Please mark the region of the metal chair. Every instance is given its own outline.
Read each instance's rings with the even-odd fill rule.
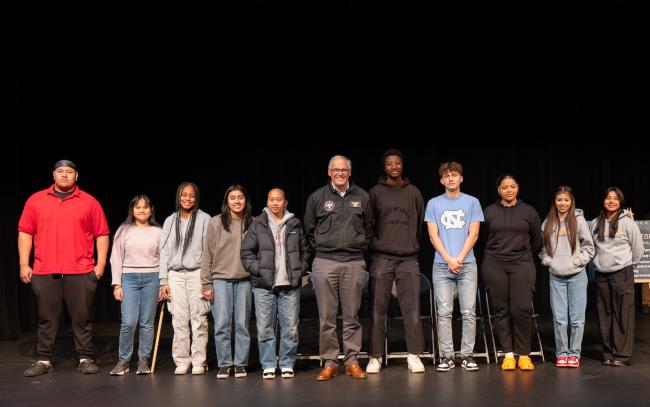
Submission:
[[[318,321],[319,319],[315,293],[313,284],[311,280],[311,275],[303,276],[303,282],[300,293],[300,309],[299,326],[305,322],[309,322]],[[298,360],[321,360],[317,349],[315,355],[314,353],[304,352],[304,346],[301,350],[300,344],[303,341],[300,341],[297,357]],[[303,330],[299,328],[299,333]]]
[[[433,289],[431,283],[425,275],[420,272],[420,297],[421,301],[420,306],[420,320],[428,322],[430,329],[425,331],[426,335],[430,335],[431,350],[427,353],[426,351],[419,355],[422,358],[430,358],[435,367],[436,361],[435,355],[434,320]],[[396,303],[396,296],[392,297],[388,308],[389,312],[385,320],[386,333],[385,340],[385,360],[384,362],[387,367],[389,359],[402,358],[407,358],[409,352],[399,351],[389,351],[388,334],[391,320],[403,320],[400,310]]]

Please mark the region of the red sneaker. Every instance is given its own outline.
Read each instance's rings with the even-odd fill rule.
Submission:
[[[557,367],[567,367],[568,363],[568,361],[567,357],[563,356],[561,356],[557,358],[555,365]]]
[[[575,356],[570,356],[572,357],[569,357],[566,363],[566,365],[567,367],[576,368],[580,366],[580,360],[579,358]]]

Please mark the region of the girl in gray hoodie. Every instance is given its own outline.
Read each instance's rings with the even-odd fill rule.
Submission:
[[[542,227],[544,245],[540,254],[542,265],[549,268],[550,297],[553,316],[556,347],[556,366],[577,368],[580,363],[581,345],[584,329],[588,279],[586,273],[586,265],[594,256],[594,245],[588,225],[581,210],[575,208],[575,201],[571,186],[561,186],[556,189],[551,207]],[[568,337],[567,329],[570,324],[572,336]]]
[[[611,366],[624,366],[629,364],[633,348],[635,324],[634,297],[634,279],[633,266],[639,262],[644,252],[642,237],[638,226],[624,208],[624,195],[618,187],[609,187],[606,192],[600,216],[593,221],[591,229],[596,249],[594,261],[596,271],[597,305],[599,323],[603,344],[603,364]]]

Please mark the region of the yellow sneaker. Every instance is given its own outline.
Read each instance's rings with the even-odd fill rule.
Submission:
[[[516,362],[514,358],[510,357],[505,357],[500,368],[505,371],[510,371],[515,370],[516,366]]]
[[[517,364],[520,370],[525,371],[531,371],[535,368],[529,356],[520,356],[520,357]]]

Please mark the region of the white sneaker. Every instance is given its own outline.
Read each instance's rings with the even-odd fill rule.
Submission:
[[[207,363],[206,365],[198,366],[193,366],[192,369],[192,375],[199,375],[203,374],[208,371]]]
[[[368,363],[366,367],[366,373],[376,374],[380,372],[381,368],[382,361],[382,357],[374,358],[376,357],[370,357]]]
[[[189,368],[189,366],[181,365],[182,366],[177,366],[174,372],[175,375],[183,375],[187,373]]]
[[[275,368],[267,368],[263,370],[263,378],[266,379],[274,379],[275,377]]]
[[[289,367],[283,367],[282,366],[281,371],[282,378],[293,378],[294,376],[294,372],[293,368]]]
[[[425,371],[425,368],[420,359],[418,355],[412,354],[408,354],[407,358],[407,362],[408,368],[411,372],[416,373],[421,373]]]

